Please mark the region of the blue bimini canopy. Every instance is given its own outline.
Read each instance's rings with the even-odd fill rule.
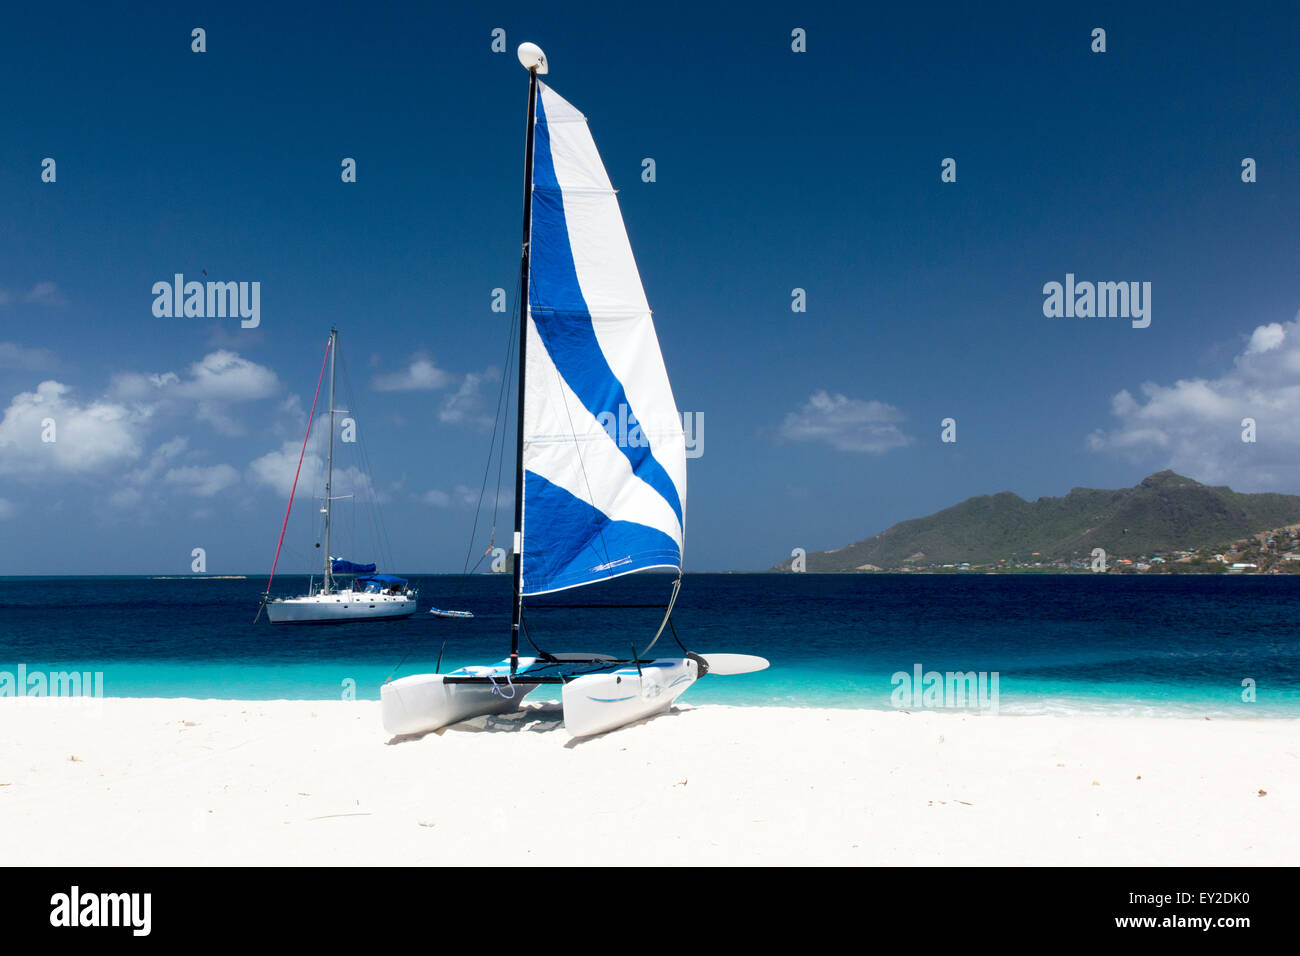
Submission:
[[[369,564],[360,564],[342,559],[333,559],[332,564],[332,573],[337,574],[371,574],[376,571],[377,566],[373,563]]]
[[[390,587],[399,586],[404,587],[409,583],[406,579],[391,575],[383,574],[374,574],[363,577],[358,577],[354,583],[354,588],[368,592],[377,592]]]

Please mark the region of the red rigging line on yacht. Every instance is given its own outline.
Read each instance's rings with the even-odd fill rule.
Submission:
[[[280,533],[276,551],[266,589],[266,595],[269,596],[276,568],[281,551],[304,457],[319,396],[324,373],[328,360],[333,341],[332,336],[324,354],[311,409],[297,467]]]

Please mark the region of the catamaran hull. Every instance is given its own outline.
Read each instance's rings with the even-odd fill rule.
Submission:
[[[565,728],[572,737],[584,737],[606,732],[666,710],[700,677],[697,661],[687,658],[657,660],[632,667],[611,672],[581,676],[569,681],[563,686],[562,697]]]
[[[271,623],[332,623],[352,621],[368,621],[406,617],[415,613],[417,605],[415,598],[386,595],[368,595],[357,600],[349,592],[309,598],[294,598],[271,601],[265,606]]]
[[[443,674],[419,674],[386,683],[381,687],[381,713],[385,731],[395,735],[426,733],[475,717],[512,712],[518,708],[524,697],[540,685],[518,682],[509,684],[503,679],[498,686],[487,684],[445,683]]]

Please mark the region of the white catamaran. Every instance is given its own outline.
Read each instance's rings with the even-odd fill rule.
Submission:
[[[535,44],[524,43],[517,52],[530,77],[526,132],[520,329],[513,555],[514,582],[510,656],[499,664],[405,677],[385,683],[381,690],[383,724],[390,734],[422,733],[477,716],[510,711],[540,685],[561,685],[565,729],[575,737],[598,734],[665,710],[704,673],[742,673],[768,666],[763,659],[746,655],[700,655],[683,650],[681,657],[645,657],[668,625],[681,582],[686,476],[684,433],[616,196],[583,115],[537,78],[548,72],[545,56]],[[677,571],[659,630],[643,650],[620,656],[589,653],[519,655],[525,597],[582,587],[653,567]],[[618,441],[605,424],[620,419],[620,410],[640,425],[635,440]]]
[[[376,574],[376,565],[355,563],[333,556],[331,549],[332,492],[336,404],[335,391],[338,333],[332,328],[321,370],[323,378],[326,360],[329,368],[329,434],[325,476],[324,496],[321,511],[323,517],[324,561],[322,580],[319,589],[297,597],[271,598],[270,593],[311,429],[320,388],[319,377],[305,436],[270,575],[262,602],[271,623],[331,623],[400,618],[412,615],[417,607],[417,592],[409,587],[405,579],[386,574]],[[351,576],[351,585],[341,587],[335,576]]]

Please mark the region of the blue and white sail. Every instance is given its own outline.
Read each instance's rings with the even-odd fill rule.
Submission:
[[[535,117],[524,405],[524,513],[521,544],[522,594],[537,594],[585,585],[647,568],[681,568],[685,517],[686,460],[683,429],[616,196],[582,113],[539,81]]]

